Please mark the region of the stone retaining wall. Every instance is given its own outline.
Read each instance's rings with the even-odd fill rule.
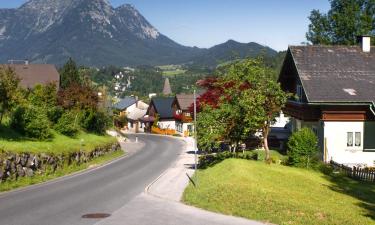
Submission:
[[[88,162],[96,158],[104,155],[110,153],[117,151],[121,148],[119,143],[113,143],[105,146],[98,147],[90,152],[86,152],[80,151],[67,154],[63,154],[57,155],[42,153],[35,154],[29,153],[20,153],[0,152],[0,183],[7,180],[14,180],[20,177],[30,177],[35,175],[33,174],[43,174],[49,171],[53,172],[60,168],[74,164],[79,164]]]

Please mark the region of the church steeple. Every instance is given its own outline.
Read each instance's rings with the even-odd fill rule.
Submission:
[[[163,95],[171,95],[172,93],[170,82],[168,76],[165,80],[163,91]]]

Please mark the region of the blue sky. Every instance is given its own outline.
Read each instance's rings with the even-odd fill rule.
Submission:
[[[267,45],[277,50],[285,50],[288,45],[299,44],[306,41],[305,35],[309,24],[308,17],[312,9],[318,9],[324,12],[328,11],[329,7],[329,0],[228,0],[110,0],[114,7],[127,3],[134,5],[146,18],[150,23],[156,27],[159,31],[177,42],[188,46],[209,47],[226,41],[230,39],[242,42],[249,42],[253,41],[265,45]],[[6,8],[19,7],[26,0],[0,0],[0,8]]]

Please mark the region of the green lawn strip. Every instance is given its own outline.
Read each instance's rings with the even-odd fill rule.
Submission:
[[[375,224],[375,185],[363,182],[359,182],[343,177],[332,178],[318,172],[279,165],[267,165],[263,162],[252,161],[237,159],[228,159],[206,170],[199,170],[197,174],[199,183],[197,188],[190,184],[185,191],[183,199],[188,204],[213,211],[277,224],[302,224],[306,225],[325,224],[351,224],[356,225]]]
[[[10,129],[1,126],[0,133],[0,150],[11,152],[19,153],[23,152],[34,153],[53,153],[57,154],[74,152],[80,150],[81,148],[85,151],[91,151],[98,146],[103,146],[115,142],[117,138],[106,135],[98,135],[90,133],[86,133],[81,131],[77,136],[73,138],[65,136],[53,131],[53,139],[46,141],[36,141],[21,137],[15,132]]]
[[[167,70],[163,71],[163,75],[168,76],[172,76],[184,74],[186,71],[186,70],[177,69],[175,70]]]
[[[57,170],[55,173],[51,172],[44,174],[37,174],[32,177],[26,177],[20,178],[15,181],[7,181],[3,183],[0,183],[0,192],[12,190],[18,188],[25,187],[30,185],[42,183],[53,179],[74,173],[88,168],[92,166],[99,166],[122,156],[125,154],[124,151],[120,150],[102,156],[94,159],[92,161],[78,165],[77,164],[73,164]]]

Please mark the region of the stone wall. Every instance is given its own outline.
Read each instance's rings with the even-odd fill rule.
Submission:
[[[117,151],[121,149],[119,143],[113,143],[105,146],[97,147],[92,151],[88,152],[80,151],[67,154],[62,154],[58,155],[42,153],[35,154],[24,152],[26,153],[12,153],[4,151],[0,153],[0,182],[17,179],[19,177],[30,177],[35,175],[33,174],[43,174],[49,171],[55,172],[57,169],[74,164],[79,164],[88,162],[96,158],[104,155],[110,153]]]

